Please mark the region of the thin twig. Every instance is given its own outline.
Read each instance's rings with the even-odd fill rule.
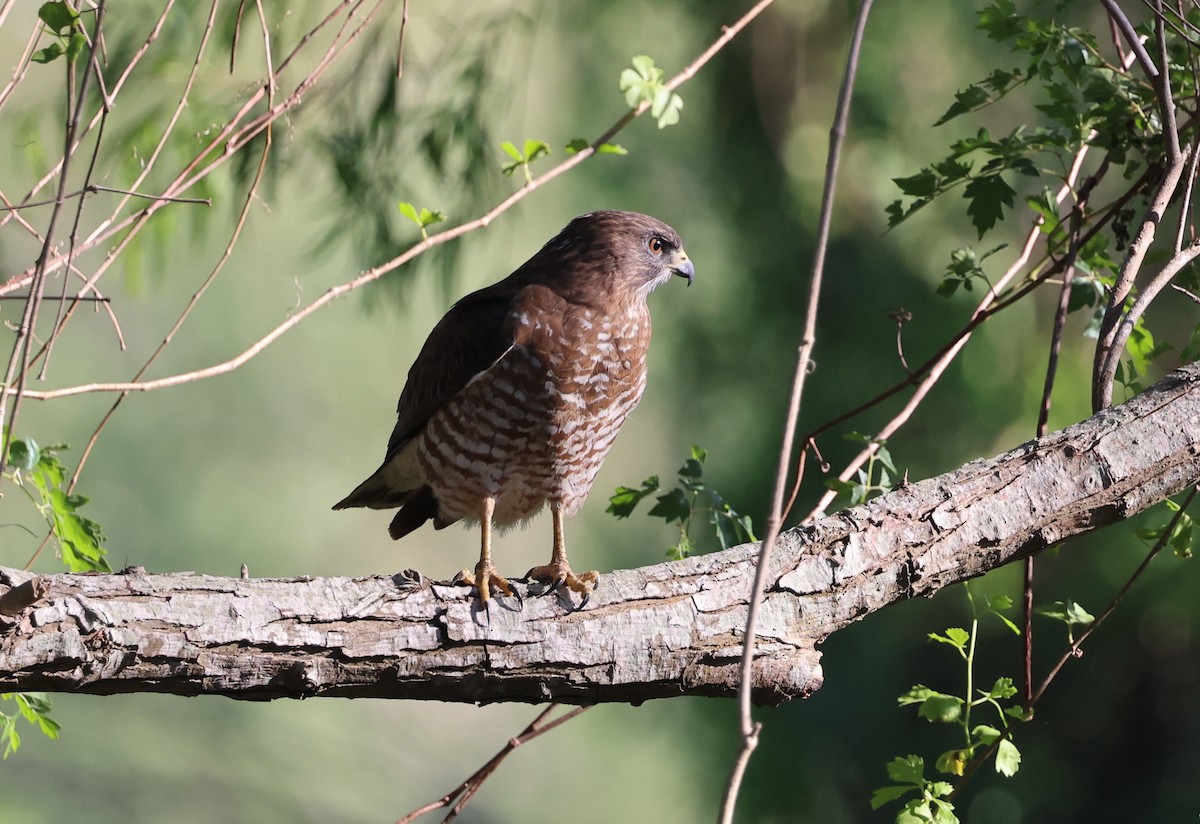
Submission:
[[[887,440],[908,420],[970,339],[975,329],[991,316],[1014,303],[1017,297],[1026,294],[1042,282],[1044,278],[1032,282],[1007,301],[996,302],[1000,293],[1027,264],[1041,233],[1043,219],[1039,216],[1028,233],[1019,255],[1000,279],[990,287],[964,327],[941,351],[914,372],[922,378],[915,385],[914,393],[898,413],[887,423],[843,470],[838,479],[847,480],[878,450],[880,443]],[[1056,202],[1061,203],[1071,189],[1087,150],[1086,145],[1079,152],[1066,181],[1056,194]],[[803,520],[808,521],[820,516],[836,497],[837,493],[831,490],[825,492]],[[889,395],[914,383],[910,378],[889,390]]]
[[[1080,248],[1082,224],[1091,190],[1107,168],[1108,156],[1097,174],[1090,177],[1081,188],[1071,213],[1071,232],[1068,253],[1063,263],[1064,271],[1052,331],[1045,378],[1035,437],[1043,437],[1047,434],[1063,334],[1066,324],[1075,272],[1075,263]],[[1035,555],[1025,557],[1023,583],[1023,634],[1024,694],[1026,706],[1031,707],[1033,691],[1033,634]]]
[[[650,108],[651,102],[645,102],[628,111],[587,147],[572,155],[557,166],[522,186],[480,217],[441,232],[431,234],[395,258],[363,273],[351,280],[331,288],[301,310],[292,315],[234,358],[202,369],[149,381],[94,383],[78,385],[55,390],[26,392],[25,396],[31,399],[45,400],[97,392],[150,391],[185,384],[231,372],[248,362],[315,311],[402,266],[431,249],[488,226],[497,218],[533,192],[595,155],[598,149]],[[665,85],[674,90],[691,77],[774,0],[761,0],[735,23],[727,27],[716,41]],[[111,252],[92,279],[117,255],[123,245]],[[5,286],[10,288],[21,285],[11,281]]]
[[[39,355],[43,355],[38,380],[45,380],[48,373],[49,364],[55,342],[62,330],[69,277],[64,273],[60,296],[52,329]],[[84,178],[84,191],[90,187],[100,153],[109,107],[102,102],[103,111]],[[79,229],[83,214],[84,201],[81,197],[75,205],[75,214],[68,242],[68,248],[65,265],[68,272],[78,244]],[[88,68],[99,78],[102,73],[94,49],[89,56]]]
[[[1197,175],[1198,162],[1200,155],[1197,144],[1200,140],[1200,136],[1191,144],[1190,157],[1186,174],[1184,191],[1180,200],[1181,206],[1177,226],[1174,248],[1176,253],[1182,250],[1191,212],[1191,201]]]
[[[1139,36],[1128,18],[1115,0],[1101,0],[1102,5],[1108,10],[1110,17],[1123,35],[1144,73],[1153,80],[1159,76],[1159,70],[1147,52]]]
[[[55,229],[65,203],[65,195],[72,150],[86,96],[90,72],[84,71],[77,94],[74,88],[74,62],[66,59],[67,83],[66,124],[64,130],[64,155],[62,159],[57,201],[52,209],[48,222],[43,245],[38,257],[27,303],[15,338],[4,381],[5,393],[0,399],[0,422],[7,422],[7,427],[0,441],[0,474],[5,469],[9,447],[15,434],[17,420],[26,380],[26,375],[46,273],[46,267],[53,241]],[[97,39],[105,12],[105,0],[100,0],[95,17],[93,41],[87,55],[88,66],[93,58]],[[12,398],[11,410],[7,409],[10,394]]]
[[[117,81],[106,94],[106,104],[110,107],[129,77],[161,33],[166,21],[167,15],[174,4],[174,0],[168,0],[146,39],[130,59]],[[53,180],[61,172],[61,159],[43,175],[26,194],[24,200],[28,200]],[[72,154],[87,136],[98,123],[103,110],[98,110],[91,120],[76,137],[76,142],[71,148]],[[10,212],[0,217],[1,228],[14,214]],[[90,248],[90,243],[85,243],[81,251]],[[30,273],[25,273],[24,282],[28,281]],[[52,259],[51,264],[58,263]]]
[[[1095,412],[1108,405],[1111,399],[1114,376],[1122,348],[1115,343],[1126,300],[1131,292],[1145,257],[1154,239],[1157,226],[1173,199],[1182,175],[1189,164],[1192,150],[1184,151],[1178,149],[1178,137],[1173,128],[1167,135],[1164,120],[1164,137],[1167,142],[1169,164],[1128,250],[1110,294],[1109,303],[1101,322],[1093,364],[1092,395],[1093,408]],[[1111,14],[1120,15],[1117,20],[1123,31],[1128,22],[1113,0],[1102,0]],[[1155,84],[1163,105],[1162,95],[1170,95],[1169,80],[1165,79]],[[1128,40],[1131,29],[1125,34]],[[1148,71],[1152,78],[1157,76]]]
[[[135,383],[146,373],[174,338],[230,258],[244,227],[264,176],[272,143],[272,130],[268,127],[256,173],[244,201],[234,228],[221,256],[203,283],[191,297],[172,327],[133,378]],[[125,392],[120,394],[96,426],[82,452],[74,470],[67,488],[69,494],[76,486],[86,463],[101,433],[129,394]],[[263,45],[268,53],[266,59],[269,71],[271,63],[269,52],[270,46],[268,38]],[[266,32],[267,24],[259,3],[260,24]]]
[[[1033,696],[1034,704],[1038,701],[1066,663],[1073,658],[1078,658],[1082,653],[1081,648],[1084,642],[1112,613],[1148,567],[1150,563],[1168,543],[1171,533],[1195,498],[1200,488],[1194,486],[1189,492],[1187,497],[1163,530],[1162,534],[1135,571],[1097,617],[1080,635],[1063,654],[1051,669]]]
[[[862,43],[873,0],[861,0],[852,30],[834,121],[831,127],[818,229],[811,270],[804,326],[796,363],[772,495],[772,500],[756,565],[755,576],[750,594],[740,670],[739,705],[741,748],[734,761],[726,787],[719,819],[723,824],[732,824],[741,783],[749,760],[757,745],[761,724],[754,722],[751,713],[752,672],[756,640],[758,614],[766,584],[772,551],[781,527],[795,432],[816,340],[816,330],[825,260],[831,226],[838,168],[845,137]]]
[[[1164,14],[1161,0],[1155,0],[1154,7],[1155,31],[1159,54],[1160,71],[1154,79],[1165,139],[1168,159],[1173,163],[1180,159],[1181,153],[1170,74],[1170,64],[1167,48],[1164,26]]]
[[[404,49],[409,17],[409,0],[403,0],[402,7],[400,27],[398,38],[398,42],[396,62],[396,72],[395,76],[397,81],[402,79],[404,71]]]
[[[543,720],[561,705],[550,703],[520,734],[509,740],[501,750],[467,779],[440,798],[412,811],[397,822],[397,824],[409,824],[427,813],[446,808],[459,799],[443,822],[447,822],[453,820],[482,784],[498,767],[509,754],[518,747],[550,731],[587,710],[589,706],[579,706],[552,721],[542,724]]]
[[[1200,297],[1187,289],[1177,284],[1172,283],[1171,285],[1173,289],[1183,294],[1194,302],[1200,305]]]
[[[148,200],[188,204],[212,205],[211,198],[172,197],[160,195],[156,195],[118,188],[95,184],[90,184],[84,188],[64,195],[65,199],[74,199],[88,194],[102,192],[121,194]],[[0,211],[15,211],[55,204],[54,199],[40,201],[23,203],[15,205],[0,205]]]
[[[1161,291],[1185,268],[1200,255],[1200,239],[1197,239],[1176,254],[1172,258],[1149,283],[1143,286],[1132,306],[1122,317],[1111,338],[1111,343],[1099,376],[1099,383],[1106,406],[1111,393],[1117,367],[1126,344],[1138,321]]]

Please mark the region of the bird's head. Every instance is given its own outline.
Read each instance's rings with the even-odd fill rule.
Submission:
[[[625,211],[597,211],[577,217],[543,248],[530,262],[553,276],[557,288],[572,291],[578,289],[611,294],[622,294],[643,299],[655,288],[676,276],[686,278],[690,286],[696,270],[688,256],[678,233],[660,220],[643,214]]]

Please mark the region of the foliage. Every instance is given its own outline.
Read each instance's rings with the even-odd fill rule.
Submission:
[[[81,26],[79,13],[64,2],[46,2],[39,8],[38,17],[46,25],[46,33],[55,39],[50,45],[34,52],[30,59],[34,62],[44,64],[49,63],[65,55],[68,62],[74,62],[86,46],[86,39]]]
[[[678,485],[657,496],[655,505],[648,512],[649,516],[662,518],[668,523],[678,524],[679,540],[667,550],[667,556],[673,560],[685,558],[697,549],[697,538],[692,531],[697,514],[702,515],[722,549],[756,539],[750,517],[738,514],[721,495],[704,481],[703,477],[707,451],[693,444],[690,456],[678,470]],[[639,487],[618,486],[609,500],[607,512],[619,518],[628,518],[642,500],[662,490],[658,475],[645,479]]]
[[[548,156],[551,152],[551,146],[545,141],[533,139],[525,139],[522,152],[510,141],[504,141],[501,145],[501,149],[511,158],[511,162],[502,165],[501,170],[506,176],[511,176],[519,167],[523,172],[527,183],[532,183],[533,178],[530,169],[530,164],[539,157]]]
[[[1046,120],[1035,126],[1019,125],[998,138],[985,128],[952,142],[949,155],[914,174],[894,181],[908,200],[895,200],[888,208],[889,226],[894,227],[940,196],[959,189],[968,203],[967,213],[981,238],[994,228],[1015,205],[1014,176],[1036,179],[1049,172],[1056,175],[1070,165],[1070,157],[1086,143],[1108,151],[1112,164],[1125,165],[1127,178],[1144,164],[1151,164],[1162,156],[1160,124],[1149,114],[1156,110],[1153,87],[1108,62],[1090,31],[1066,25],[1052,18],[1019,14],[1012,0],[1000,0],[983,8],[978,15],[978,27],[994,40],[1007,43],[1028,62],[1022,67],[996,70],[957,94],[954,102],[934,125],[941,126],[961,116],[991,107],[1016,90],[1031,85],[1040,86],[1044,101],[1036,107]],[[1191,86],[1188,67],[1172,65],[1184,89]]]
[[[87,497],[68,491],[66,486],[67,472],[56,455],[68,447],[62,444],[41,447],[31,438],[13,440],[9,446],[8,464],[11,469],[10,478],[33,500],[59,544],[62,560],[72,572],[111,572],[102,543],[106,539],[99,524],[79,512],[80,508],[89,501]],[[34,499],[30,486],[39,494],[40,502]]]
[[[1035,607],[1034,613],[1066,624],[1068,644],[1075,645],[1074,629],[1077,626],[1086,626],[1092,624],[1096,619],[1074,600],[1056,601],[1049,605],[1042,605]]]
[[[857,471],[854,481],[844,481],[835,478],[826,481],[826,486],[844,498],[848,506],[857,506],[876,496],[891,491],[899,475],[889,451],[885,446],[886,441],[876,439],[858,432],[851,432],[844,436],[845,440],[867,446],[875,446],[868,459],[866,467]]]
[[[619,80],[619,88],[625,95],[626,104],[631,108],[635,108],[644,103],[650,103],[650,113],[656,120],[660,129],[679,123],[683,102],[681,97],[667,88],[663,82],[664,74],[663,70],[656,66],[653,59],[645,55],[637,55],[632,60],[633,67],[622,70]]]
[[[628,151],[623,145],[606,142],[600,145],[597,149],[597,153],[604,154],[627,155]],[[569,154],[574,154],[587,148],[591,145],[585,138],[575,138],[566,144],[565,151]]]
[[[397,204],[399,212],[417,225],[423,240],[428,240],[428,227],[437,223],[445,221],[447,217],[445,213],[439,210],[432,210],[422,207],[418,210],[412,203],[403,201]]]
[[[13,701],[17,706],[17,713],[11,715],[0,712],[0,742],[3,746],[3,758],[7,759],[9,755],[18,750],[21,744],[21,737],[17,728],[18,715],[23,718],[50,739],[58,739],[60,725],[50,716],[51,708],[50,701],[40,693],[11,693],[0,695],[0,700]]]
[[[918,756],[910,755],[904,758],[894,758],[887,766],[888,777],[897,784],[882,787],[876,790],[871,799],[872,809],[877,809],[890,802],[911,794],[917,796],[906,801],[896,820],[897,824],[920,824],[925,821],[934,824],[957,824],[959,820],[954,813],[954,806],[947,798],[953,791],[952,785],[944,781],[932,781],[924,778],[924,760]]]
[[[947,265],[946,274],[937,290],[937,294],[946,297],[953,295],[960,287],[968,292],[972,291],[974,279],[981,280],[990,289],[991,285],[982,267],[983,261],[1006,248],[1008,244],[1000,244],[979,256],[971,246],[954,250],[951,254],[951,262]]]
[[[1171,513],[1177,513],[1175,517],[1166,524],[1155,527],[1137,529],[1135,535],[1149,546],[1153,546],[1166,535],[1166,542],[1179,559],[1191,559],[1194,554],[1197,532],[1194,519],[1186,512],[1181,510],[1181,505],[1169,499],[1162,503]]]
[[[1011,738],[1011,724],[1026,720],[1026,710],[1018,704],[1006,704],[1018,693],[1010,677],[1001,676],[987,689],[975,688],[978,638],[981,618],[991,616],[1016,635],[1021,631],[1002,611],[1012,608],[1012,600],[1006,596],[983,600],[979,607],[967,583],[963,586],[971,612],[971,628],[951,627],[940,633],[928,633],[929,640],[952,647],[963,661],[965,670],[964,687],[961,694],[942,692],[921,684],[916,685],[897,698],[900,706],[918,706],[918,716],[932,722],[957,727],[964,743],[939,755],[934,766],[940,773],[962,777],[971,761],[995,754],[995,771],[1006,777],[1012,777],[1020,769],[1021,755]],[[888,766],[889,775],[901,784],[878,789],[872,799],[872,808],[913,794],[896,817],[898,824],[914,821],[956,821],[955,816],[936,802],[951,792],[948,784],[926,781],[923,776],[923,759],[911,754],[907,759],[896,759]],[[991,707],[999,725],[972,723],[973,709]],[[907,775],[907,779],[898,778],[893,768]]]

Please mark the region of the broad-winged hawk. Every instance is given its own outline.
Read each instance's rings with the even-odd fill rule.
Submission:
[[[573,574],[566,557],[562,521],[580,508],[622,424],[641,398],[646,382],[646,355],[652,329],[645,298],[675,274],[692,282],[694,269],[675,230],[653,217],[626,211],[598,211],[578,217],[506,279],[460,299],[434,328],[412,366],[398,404],[398,420],[381,467],[334,507],[399,508],[388,531],[397,540],[431,519],[439,529],[460,520],[482,524],[482,548],[475,572],[461,576],[487,601],[491,586],[513,595],[511,584],[497,573],[491,559],[492,529],[525,521],[548,504],[553,516],[553,550],[550,564],[532,569],[527,575],[581,593],[585,603],[599,573]]]

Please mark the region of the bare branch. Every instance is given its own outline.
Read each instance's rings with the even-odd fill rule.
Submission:
[[[45,400],[97,392],[122,392],[149,391],[185,384],[231,372],[248,362],[314,312],[335,300],[391,272],[432,248],[474,231],[485,228],[494,220],[533,192],[595,155],[598,148],[608,142],[626,126],[649,110],[651,102],[645,102],[625,114],[589,146],[572,155],[561,163],[518,189],[482,216],[447,230],[430,235],[392,260],[361,274],[352,280],[332,288],[286,320],[234,358],[202,369],[149,381],[93,383],[45,391],[25,391],[24,396],[31,399]],[[773,0],[761,1],[733,25],[726,28],[713,44],[665,85],[673,90],[690,78]],[[127,234],[88,282],[93,282],[119,253],[131,235]],[[232,140],[247,140],[255,134],[247,128],[235,135],[222,134]],[[190,165],[166,191],[185,187],[184,179],[189,173]],[[4,285],[7,290],[21,285],[20,279],[15,278]],[[142,222],[156,208],[156,204],[140,213]],[[207,170],[185,182],[190,185],[207,174]],[[123,224],[100,236],[107,237]],[[276,105],[277,110],[290,104],[286,102]],[[241,111],[233,120],[241,120]]]
[[[1156,81],[1160,74],[1159,70],[1146,50],[1141,39],[1126,15],[1115,0],[1101,0],[1102,4],[1108,12],[1111,18],[1126,40],[1143,71],[1152,81]]]
[[[588,706],[577,707],[551,721],[543,723],[552,712],[558,708],[558,704],[551,704],[543,711],[517,736],[509,740],[503,748],[477,771],[455,788],[435,801],[415,809],[399,820],[396,824],[409,824],[425,814],[454,805],[444,822],[452,821],[480,787],[494,772],[505,758],[518,747],[554,729],[586,711]]]
[[[121,194],[148,200],[188,204],[198,204],[212,206],[211,198],[170,197],[145,193],[95,184],[90,184],[84,188],[64,195],[64,199],[73,199],[88,194],[102,192]],[[32,202],[26,202],[16,205],[0,204],[0,211],[15,211],[55,204],[55,199]]]
[[[873,0],[861,0],[850,41],[833,124],[831,128],[818,230],[807,295],[805,321],[794,374],[769,511],[749,601],[740,668],[739,705],[741,748],[735,760],[725,791],[719,821],[732,824],[742,777],[751,755],[757,745],[761,724],[754,723],[751,714],[752,675],[755,657],[759,615],[774,547],[782,525],[785,498],[804,386],[812,363],[825,260],[830,231],[839,164],[846,133],[862,41]]]
[[[571,612],[555,596],[536,597],[542,586],[528,584],[523,607],[497,599],[484,617],[471,590],[402,576],[349,579],[239,579],[186,574],[31,575],[0,568],[0,604],[9,589],[38,576],[48,587],[46,596],[0,627],[0,690],[45,690],[106,694],[135,691],[225,695],[242,698],[341,696],[575,703],[634,701],[687,694],[733,696],[740,682],[740,654],[758,546],[753,544],[681,561],[606,574],[586,610]],[[781,534],[769,568],[753,672],[754,701],[768,704],[809,694],[823,681],[817,645],[835,631],[898,600],[921,597],[1077,535],[1130,517],[1200,481],[1200,363],[1176,372],[1126,404],[1010,452],[892,492],[863,506]]]
[[[26,304],[14,341],[4,379],[5,393],[0,399],[0,420],[6,427],[4,436],[0,440],[0,473],[5,468],[10,444],[15,430],[30,359],[30,349],[34,334],[57,222],[64,206],[68,171],[91,72],[85,71],[80,81],[78,92],[74,89],[75,74],[73,61],[66,60],[67,103],[65,107],[64,154],[60,164],[62,169],[56,201],[49,217],[44,242],[36,263]],[[92,61],[105,10],[105,0],[100,0],[95,15],[93,42],[87,53],[87,66]],[[70,266],[69,254],[65,265]],[[11,409],[7,406],[12,395]]]

